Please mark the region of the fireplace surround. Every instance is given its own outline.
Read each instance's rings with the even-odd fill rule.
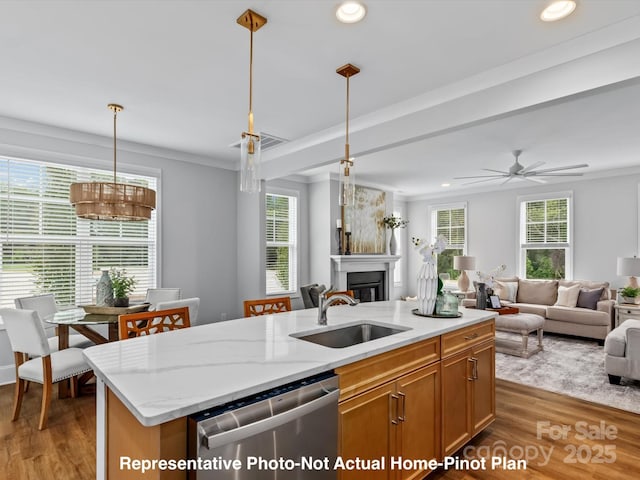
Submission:
[[[382,286],[378,286],[379,280],[369,275],[364,275],[362,280],[358,280],[356,275],[356,282],[361,283],[362,293],[365,297],[361,299],[362,301],[383,300],[394,299],[394,284],[393,280],[394,276],[395,264],[401,257],[397,255],[331,255],[331,283],[335,289],[340,290],[354,289],[349,286],[348,274],[370,272],[378,272],[383,274]],[[370,295],[376,298],[369,299]]]

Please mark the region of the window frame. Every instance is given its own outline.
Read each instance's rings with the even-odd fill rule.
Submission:
[[[573,262],[574,242],[573,227],[574,219],[573,196],[573,191],[559,191],[537,194],[523,195],[517,197],[517,211],[519,230],[517,239],[518,259],[518,276],[527,280],[526,271],[527,250],[564,249],[565,253],[565,273],[564,280],[573,280]],[[532,202],[545,201],[545,215],[546,213],[546,202],[550,200],[562,200],[567,199],[567,242],[529,243],[526,242],[527,227],[526,214],[526,204]],[[545,225],[548,223],[545,218]]]
[[[428,243],[433,243],[438,234],[437,221],[437,213],[441,211],[462,209],[464,213],[463,215],[464,223],[464,243],[461,247],[462,250],[461,255],[467,255],[468,247],[468,202],[464,201],[465,202],[458,202],[443,204],[439,204],[430,206],[429,209],[431,236]],[[458,243],[453,247],[448,244],[445,250],[460,248]]]
[[[265,190],[265,211],[263,216],[265,223],[264,233],[265,237],[265,256],[262,267],[265,284],[265,297],[276,297],[286,295],[293,296],[298,292],[300,273],[300,192],[290,189],[275,187],[267,187]],[[267,249],[271,246],[283,246],[281,241],[278,245],[271,245],[271,243],[266,237],[266,231],[267,213],[266,209],[267,195],[290,197],[295,199],[295,240],[292,245],[290,243],[288,248],[293,249],[293,255],[290,251],[289,257],[289,261],[294,261],[295,265],[290,266],[289,274],[292,278],[291,282],[291,289],[287,290],[285,289],[277,291],[268,291],[268,284],[266,280],[267,272]]]
[[[131,235],[125,235],[129,222],[110,222],[119,226],[119,232],[117,236],[106,234],[95,235],[96,230],[91,229],[94,221],[79,219],[71,207],[72,217],[53,217],[72,219],[68,232],[47,234],[42,225],[46,222],[45,211],[49,205],[62,205],[69,206],[68,197],[45,196],[41,194],[30,200],[38,206],[40,226],[37,233],[23,234],[12,232],[11,223],[7,224],[8,229],[0,234],[0,246],[40,245],[47,246],[59,245],[72,247],[74,252],[70,261],[75,267],[73,287],[67,295],[74,305],[90,303],[95,297],[95,285],[96,275],[87,273],[93,270],[96,259],[92,258],[98,246],[107,248],[102,254],[108,256],[108,246],[117,246],[120,241],[129,246],[148,246],[152,249],[147,251],[148,261],[147,272],[135,296],[143,298],[142,288],[152,288],[158,285],[161,264],[160,257],[161,248],[160,227],[160,216],[154,211],[145,236]],[[0,153],[0,158],[4,161],[13,162],[18,169],[28,169],[30,165],[39,170],[38,187],[42,193],[42,170],[49,168],[73,172],[76,176],[71,182],[89,182],[91,176],[113,176],[112,167],[90,158],[79,161],[63,159],[48,155],[31,155],[27,154],[19,156]],[[152,188],[156,190],[158,207],[160,203],[161,170],[143,167],[118,164],[118,182],[122,176],[128,181],[132,179],[149,181]],[[35,283],[29,293],[16,289],[15,297],[41,293]],[[21,177],[13,178],[11,174],[11,162],[9,166],[7,181],[19,182]],[[2,196],[11,201],[11,190]],[[60,301],[60,304],[72,304]]]

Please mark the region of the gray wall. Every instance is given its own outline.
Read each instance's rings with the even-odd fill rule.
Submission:
[[[573,223],[573,279],[580,279],[609,281],[615,289],[626,284],[628,279],[616,275],[616,260],[618,256],[632,256],[638,254],[638,186],[640,182],[640,173],[559,184],[508,190],[488,193],[415,201],[408,203],[409,236],[425,236],[431,239],[429,211],[429,206],[464,201],[468,202],[468,254],[477,257],[477,270],[490,270],[503,263],[507,265],[505,275],[516,274],[519,251],[517,196],[551,192],[572,191],[574,212]],[[415,250],[409,260],[408,283],[410,295],[415,295],[415,280],[421,261]]]

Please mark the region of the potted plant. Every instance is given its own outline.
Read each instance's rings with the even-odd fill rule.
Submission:
[[[119,307],[129,307],[129,295],[134,289],[137,282],[133,276],[127,276],[127,273],[125,269],[112,268],[110,271],[110,276],[113,287],[114,302],[114,306]]]
[[[635,288],[628,286],[620,290],[620,295],[624,303],[634,304],[637,303],[637,297],[640,296],[640,288]]]
[[[397,251],[397,244],[395,236],[395,229],[400,228],[405,228],[409,220],[404,220],[400,217],[396,217],[393,213],[391,216],[385,216],[382,220],[382,224],[387,228],[391,230],[391,233],[389,247],[389,255],[395,255]]]

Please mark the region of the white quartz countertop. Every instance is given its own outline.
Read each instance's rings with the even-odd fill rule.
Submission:
[[[429,318],[414,315],[415,302],[391,301],[366,303],[352,307],[345,305],[329,307],[327,328],[317,325],[317,308],[209,324],[91,347],[83,351],[97,377],[109,387],[144,426],[152,426],[257,393],[406,345],[495,317],[495,312],[460,308],[464,315],[459,318]],[[330,328],[363,320],[410,327],[410,330],[346,348],[329,348],[291,337],[292,333]]]

